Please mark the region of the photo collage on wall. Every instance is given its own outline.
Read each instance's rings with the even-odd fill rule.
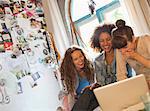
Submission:
[[[29,81],[31,84],[32,88],[38,85],[37,80],[41,78],[41,72],[36,71],[36,67],[40,65],[52,67],[54,69],[58,64],[58,54],[53,37],[53,34],[48,32],[46,28],[45,18],[44,16],[44,12],[41,0],[0,0],[0,58],[1,56],[0,65],[0,80],[3,79],[8,79],[4,77],[3,77],[1,73],[5,73],[10,72],[9,75],[12,74],[15,76],[18,81],[16,84],[18,85],[18,94],[23,93],[21,79],[27,76],[31,77],[30,78]]]

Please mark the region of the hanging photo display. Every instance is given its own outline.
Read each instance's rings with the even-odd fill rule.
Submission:
[[[15,77],[17,81],[14,83],[17,87],[16,91],[18,95],[19,94],[23,94],[24,92],[24,82],[22,82],[23,79],[27,79],[27,81],[32,85],[29,87],[33,88],[36,86],[40,86],[38,82],[42,77],[42,73],[46,73],[43,71],[44,72],[32,71],[36,69],[37,69],[37,65],[41,65],[45,67],[49,66],[54,69],[58,64],[58,59],[59,61],[60,56],[55,45],[54,40],[53,34],[48,32],[46,29],[46,25],[45,20],[43,8],[42,4],[42,0],[2,0],[5,2],[0,2],[0,58],[3,54],[6,57],[0,59],[5,59],[5,63],[8,67],[7,66],[7,71]],[[0,103],[2,102],[6,104],[10,103],[9,98],[8,101],[4,100],[3,96],[1,100],[1,95],[5,94],[1,92],[0,93]],[[1,67],[5,64],[1,63],[0,66],[0,71],[4,69],[6,67]],[[6,88],[4,92],[7,92]],[[7,94],[6,97],[10,97]],[[3,73],[8,73],[4,71]]]

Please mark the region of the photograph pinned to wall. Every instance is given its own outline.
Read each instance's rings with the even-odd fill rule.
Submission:
[[[9,33],[2,33],[2,36],[5,42],[12,42],[12,41],[11,37]]]
[[[23,70],[20,70],[16,71],[18,70],[15,71],[14,69],[13,74],[15,74],[15,75],[19,81],[22,77],[26,76],[25,75],[25,73],[24,75]]]
[[[40,72],[37,72],[31,75],[31,77],[32,77],[34,81],[36,81],[41,77],[39,73]]]
[[[42,76],[38,73],[40,72],[36,72],[32,74],[30,75],[32,76],[29,76],[28,80],[32,88],[35,88],[33,87],[38,86],[37,79],[38,81],[41,77]]]
[[[1,33],[0,34],[0,52],[5,52],[4,44],[4,40]]]
[[[3,52],[5,52],[4,43],[4,42],[0,36],[0,53]]]
[[[16,37],[17,36],[24,36],[24,32],[23,28],[20,27],[20,25],[15,25],[17,26],[13,27],[13,31]]]
[[[33,87],[38,86],[37,82],[33,80],[34,79],[30,76],[32,78],[28,79],[29,81],[30,86],[31,84],[31,88],[35,88]]]
[[[21,14],[20,13],[22,12],[22,8],[19,2],[20,1],[17,1],[13,2],[10,4],[12,12],[14,17],[20,17]]]
[[[23,93],[22,84],[23,83],[19,82],[16,84],[18,85],[18,89],[17,93],[20,94],[22,94]]]
[[[5,50],[12,50],[13,44],[12,42],[4,42],[4,46]]]
[[[30,0],[29,0],[26,2],[26,6],[23,10],[26,12],[27,18],[36,17],[35,9],[36,7],[35,3],[34,3]]]
[[[5,33],[9,33],[9,31],[6,25],[6,23],[1,23],[2,33],[2,34]]]
[[[36,3],[36,6],[35,11],[39,17],[44,17],[44,12],[42,4],[42,2],[41,1],[43,0],[38,0]]]
[[[37,56],[36,56],[34,51],[33,50],[30,50],[26,51],[26,53],[27,57],[26,55],[27,59],[27,60],[30,66],[32,66],[36,64],[37,62],[38,64],[38,61]]]
[[[11,35],[8,29],[9,28],[7,28],[5,23],[1,23],[2,30],[1,35],[3,39],[4,43],[3,41],[5,50],[12,50],[12,48],[13,44]]]
[[[4,7],[5,13],[5,17],[10,20],[14,19],[13,18],[13,14],[9,6],[10,5],[8,5]]]
[[[5,18],[4,6],[0,4],[0,19],[2,20],[6,19]]]
[[[42,27],[42,25],[41,21],[39,21],[33,18],[30,19],[31,27],[32,28],[36,28],[41,29]]]
[[[23,69],[24,68],[20,68],[20,66],[18,66],[11,70],[11,73],[13,73],[17,79],[18,80],[22,79],[23,78],[28,75],[29,75],[29,72],[28,71]]]
[[[17,48],[22,52],[25,52],[22,50],[27,50],[28,45],[29,45],[25,37],[24,29],[21,27],[19,26],[21,25],[16,25],[16,26],[12,28],[12,32],[14,36],[13,39],[13,44],[14,42],[13,48]],[[23,54],[25,53],[21,53]]]
[[[3,34],[2,36],[4,40],[3,44],[4,42],[4,45],[5,50],[12,50],[13,44],[12,40],[9,34],[7,33]]]
[[[22,54],[24,54],[24,50],[22,50],[21,46],[18,44],[14,45],[13,46],[13,50],[12,51],[11,58],[16,58],[20,56]]]

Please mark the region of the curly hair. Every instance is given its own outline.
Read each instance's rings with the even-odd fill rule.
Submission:
[[[94,80],[94,70],[93,66],[89,60],[88,61],[84,53],[81,49],[76,47],[71,47],[73,48],[68,48],[68,49],[65,53],[64,58],[63,60],[60,68],[61,78],[64,82],[67,88],[67,90],[69,93],[73,93],[75,91],[76,81],[77,83],[76,76],[78,73],[77,69],[76,69],[74,64],[72,58],[71,54],[75,51],[81,51],[82,55],[83,54],[85,62],[85,66],[84,66],[83,70],[86,74],[87,79],[89,82],[93,82]]]
[[[111,35],[111,31],[115,28],[115,25],[111,24],[105,24],[102,26],[98,26],[95,30],[91,38],[91,47],[96,50],[101,51],[102,51],[101,47],[99,43],[99,37],[101,33],[107,33]]]

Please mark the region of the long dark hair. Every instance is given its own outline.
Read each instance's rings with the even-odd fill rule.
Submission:
[[[64,58],[61,65],[60,69],[61,75],[61,77],[65,84],[67,88],[67,91],[71,93],[72,93],[75,91],[76,77],[77,73],[78,75],[77,69],[76,69],[72,59],[72,56],[71,55],[73,52],[78,50],[79,51],[83,54],[85,62],[84,71],[88,80],[91,82],[95,81],[94,80],[94,69],[90,61],[88,60],[87,59],[85,55],[81,49],[76,47],[71,47],[73,48],[69,48],[65,53]]]

